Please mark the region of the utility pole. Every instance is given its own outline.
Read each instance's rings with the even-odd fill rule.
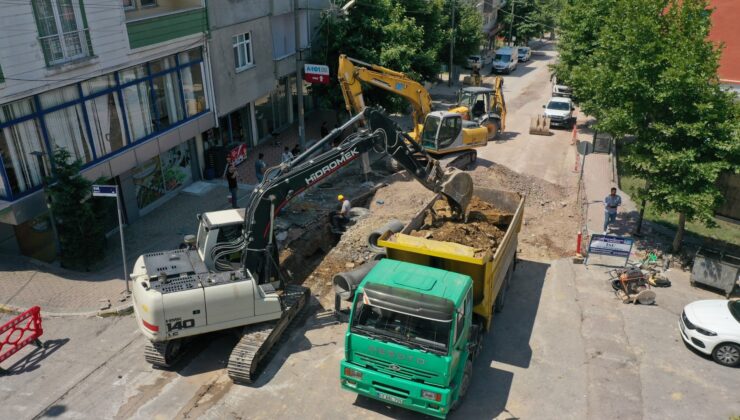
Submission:
[[[510,0],[511,2],[511,10],[510,14],[511,18],[509,34],[509,37],[508,37],[510,45],[512,45],[513,47],[512,35],[514,19],[515,17],[514,12],[515,0]]]
[[[455,10],[456,0],[451,0],[452,15],[451,24],[451,28],[450,51],[450,55],[448,77],[448,86],[452,86],[453,72],[454,74],[453,67],[453,59],[455,36]]]
[[[301,150],[306,150],[305,137],[305,123],[304,114],[303,91],[303,65],[301,57],[300,26],[300,20],[298,4],[298,0],[293,0],[293,5],[295,21],[295,51],[296,73],[297,104],[298,114],[298,131],[299,143]]]

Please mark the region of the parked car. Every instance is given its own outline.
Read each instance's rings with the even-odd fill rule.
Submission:
[[[543,105],[545,116],[550,118],[550,125],[563,127],[572,128],[575,122],[575,119],[573,115],[575,108],[570,98],[556,97],[552,97],[546,105]]]
[[[531,57],[531,49],[528,47],[518,47],[518,61],[521,62],[528,62]]]
[[[740,300],[729,301],[725,300],[701,300],[689,304],[685,306],[678,323],[681,336],[685,343],[701,353],[711,356],[716,363],[726,366],[735,367],[740,366]]]
[[[492,66],[492,73],[506,73],[508,74],[517,69],[518,59],[518,47],[502,47],[496,51]]]
[[[553,75],[552,80],[552,96],[559,97],[565,97],[570,98],[572,95],[572,88],[566,85],[559,83],[557,77]]]
[[[467,58],[466,67],[466,68],[471,69],[477,68],[480,69],[484,66],[484,64],[480,55],[472,55]]]

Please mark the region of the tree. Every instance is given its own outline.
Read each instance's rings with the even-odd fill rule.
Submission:
[[[570,80],[573,69],[586,63],[598,46],[599,33],[617,0],[567,0],[561,3],[557,16],[557,26],[559,61],[554,67],[559,78],[566,81]],[[573,94],[578,98],[578,88]]]
[[[507,41],[511,41],[514,37],[517,44],[526,45],[531,39],[541,36],[548,28],[547,23],[551,22],[551,18],[556,1],[554,0],[509,0],[499,12],[503,26],[502,33]],[[513,5],[513,15],[512,12],[512,3]]]
[[[61,262],[63,266],[71,268],[88,270],[96,261],[100,261],[104,255],[105,237],[99,217],[95,210],[93,202],[89,199],[91,192],[92,183],[78,174],[83,164],[78,160],[71,161],[69,152],[64,149],[57,149],[53,154],[54,170],[54,177],[48,180],[47,194],[51,197],[52,210],[55,216],[61,249]]]
[[[448,57],[450,33],[450,0],[378,0],[374,1],[358,1],[349,11],[347,16],[338,18],[332,15],[324,17],[323,26],[315,41],[311,61],[328,65],[332,74],[336,74],[339,54],[343,54],[369,63],[381,65],[404,73],[417,81],[430,81],[435,79],[440,69],[440,65]],[[481,18],[470,5],[457,2],[456,13],[455,62],[462,64],[468,55],[477,53],[481,40]],[[367,103],[381,105],[392,111],[399,111],[407,109],[407,103],[399,97],[368,87],[365,97]],[[320,99],[324,108],[343,109],[344,105],[340,89],[337,83],[326,86],[313,85],[312,90]]]
[[[732,94],[721,90],[717,76],[718,62],[721,50],[707,39],[710,23],[706,0],[621,0],[613,4],[595,43],[596,47],[585,63],[573,67],[572,78],[582,100],[582,109],[598,119],[597,128],[620,136],[631,132],[638,140],[626,147],[625,164],[639,177],[650,182],[639,193],[639,198],[646,199],[659,213],[678,212],[678,227],[673,245],[674,253],[680,249],[686,221],[697,220],[711,226],[714,222],[712,214],[723,198],[715,183],[722,171],[740,171],[740,142],[737,137],[740,127],[740,109]]]

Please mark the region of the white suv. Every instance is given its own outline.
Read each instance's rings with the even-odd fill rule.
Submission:
[[[575,119],[573,115],[575,108],[570,98],[556,97],[552,97],[547,105],[543,105],[545,116],[550,118],[550,126],[559,126],[568,128],[572,128],[575,122]]]

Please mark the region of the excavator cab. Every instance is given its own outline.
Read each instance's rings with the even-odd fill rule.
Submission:
[[[439,112],[434,112],[427,115],[422,133],[422,146],[432,152],[440,150],[447,149],[457,141],[462,144],[461,134],[463,125],[461,114],[455,114]]]

